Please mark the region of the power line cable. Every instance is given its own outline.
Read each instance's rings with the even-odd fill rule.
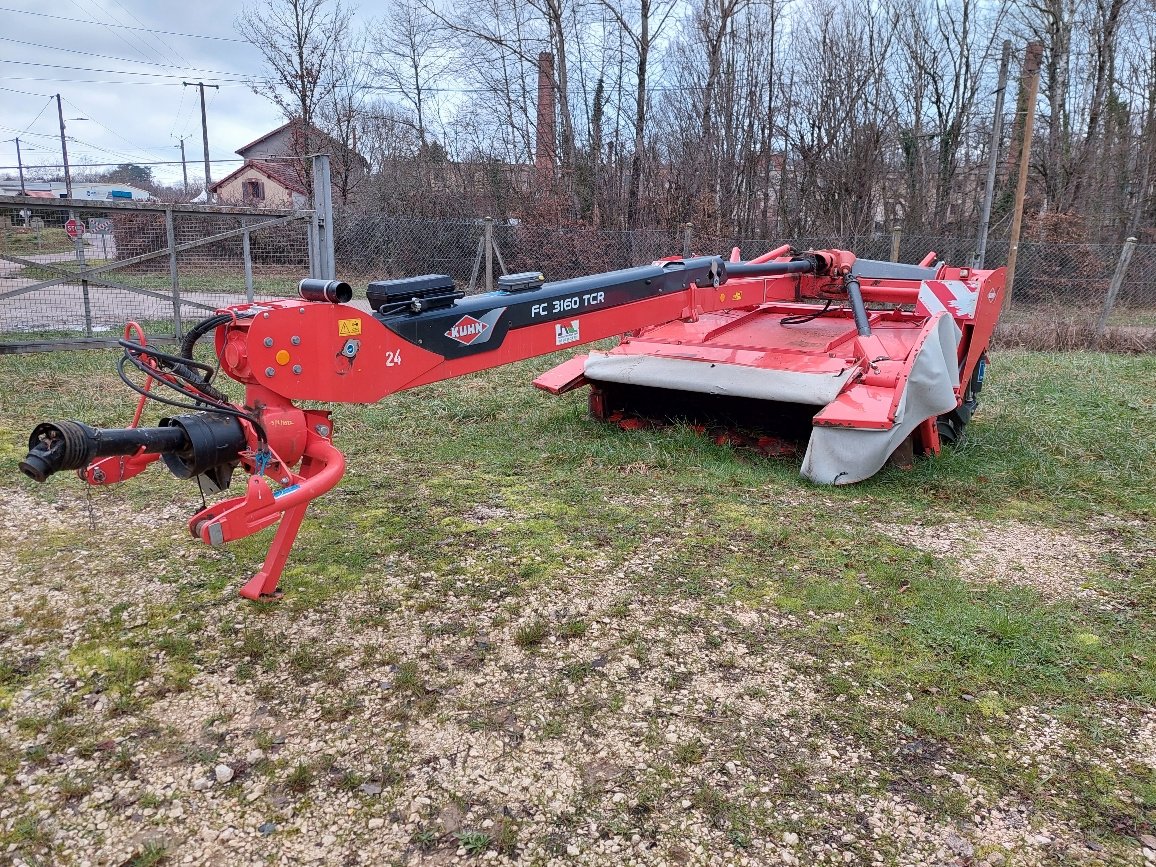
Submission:
[[[51,103],[53,101],[49,96],[48,100],[41,109],[33,120],[20,135],[26,134],[37,122]]]
[[[106,79],[45,79],[45,77],[34,75],[0,75],[0,81],[51,81],[66,84],[133,84],[137,87],[170,88],[180,87],[180,81],[127,81],[120,79],[110,81]],[[225,88],[240,88],[249,87],[249,84],[241,83],[227,84],[219,86]],[[29,94],[29,96],[49,96],[49,94]],[[21,90],[14,90],[15,94],[20,94]],[[5,88],[5,90],[12,90],[12,88]]]
[[[122,165],[123,161],[116,163],[74,163],[70,161],[69,168],[96,168]],[[164,165],[182,165],[180,160],[168,160],[166,161],[131,161],[135,165],[141,166]],[[227,159],[222,158],[209,161],[213,164],[222,163],[244,163],[243,159],[239,158]],[[49,168],[63,168],[63,164],[41,164],[30,168],[51,169]],[[0,171],[18,169],[16,165],[0,166]]]
[[[170,129],[170,137],[174,136],[177,128],[179,124],[184,105],[187,89],[182,86],[181,96],[176,114],[174,118],[173,123]]]
[[[183,55],[171,44],[157,36],[154,30],[150,28],[118,0],[112,0],[116,5],[146,30],[149,36],[165,50],[174,54],[188,66],[189,60]],[[117,19],[121,27],[126,26]]]
[[[236,38],[203,34],[195,34],[156,30],[149,28],[141,28],[124,25],[119,25],[122,29],[135,30],[146,30],[160,34],[180,37],[205,39],[241,43],[247,42],[245,40]],[[0,12],[7,12],[24,14],[91,25],[92,21],[55,15],[27,10],[0,7]]]
[[[131,148],[139,153],[146,154],[153,156],[158,152],[151,149],[143,148],[138,146],[110,128],[94,118],[90,117],[87,119],[95,123],[107,132],[130,146]],[[74,109],[84,114],[84,110],[79,107],[68,99],[64,97],[64,101]]]
[[[0,129],[13,132],[17,132],[22,136],[27,135],[33,137],[40,137],[44,138],[57,139],[59,138],[58,134],[42,133],[37,133],[22,131],[15,127],[5,126],[0,126]]]
[[[51,95],[35,93],[13,89],[12,88],[0,87],[1,90],[22,95],[41,97],[41,98],[50,99],[55,98]]]
[[[121,80],[91,79],[56,78],[29,76],[0,76],[0,80],[13,81],[29,81],[67,83],[76,84],[80,83],[89,84],[112,85],[154,86],[182,86],[180,81],[169,82]],[[229,83],[218,85],[224,88],[248,87],[247,83],[241,82],[237,83]],[[35,96],[48,96],[44,94],[27,94]],[[11,91],[21,93],[23,91]]]
[[[119,157],[128,162],[136,163],[138,161],[131,154],[123,151],[109,149],[71,136],[67,136],[67,140],[87,148],[91,148],[111,156]]]
[[[76,71],[130,75],[157,78],[187,78],[187,75],[179,75],[115,69],[104,69],[72,66],[32,61],[25,61],[0,59],[0,63],[4,63],[16,65],[24,65]],[[244,83],[245,79],[233,78],[215,78],[210,76],[209,80],[216,81],[237,82]],[[238,73],[225,73],[230,76]]]
[[[94,19],[76,0],[69,0],[73,5],[84,14],[90,15],[90,24],[98,24],[104,27],[118,39],[130,48],[139,53],[142,57],[146,56],[139,46],[133,44],[125,37],[112,28],[112,26],[102,20]],[[162,64],[165,60],[161,58]],[[148,62],[156,62],[151,60]]]
[[[185,66],[169,63],[158,63],[150,61],[108,55],[20,40],[9,37],[0,36],[0,40],[17,44],[56,51],[60,51],[98,58],[130,63],[147,64],[152,66],[195,72],[219,73],[226,75],[242,75],[243,73]]]

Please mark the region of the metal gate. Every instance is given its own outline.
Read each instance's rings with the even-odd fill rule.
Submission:
[[[329,227],[313,210],[283,210],[144,202],[95,202],[0,196],[0,354],[115,345],[126,320],[140,321],[151,339],[180,339],[188,322],[229,304],[295,294],[297,281],[304,276],[321,276],[331,268],[332,255],[316,239]],[[75,241],[66,235],[65,226],[75,231]]]

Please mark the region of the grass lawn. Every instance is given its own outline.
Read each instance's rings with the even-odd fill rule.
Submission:
[[[21,256],[29,254],[70,252],[75,249],[75,245],[63,228],[45,228],[38,231],[12,226],[4,228],[0,241],[0,251]]]
[[[396,859],[673,864],[748,863],[977,864],[1142,863],[1141,840],[1156,832],[1156,489],[1156,357],[1002,352],[994,358],[980,410],[960,449],[845,489],[816,488],[799,478],[797,465],[722,446],[681,427],[628,432],[590,420],[581,393],[558,399],[532,389],[530,379],[559,359],[540,359],[334,412],[337,441],[349,456],[345,481],[311,509],[284,576],[285,600],[264,607],[239,600],[235,588],[260,564],[270,532],[215,550],[197,546],[182,528],[200,496],[157,468],[119,487],[85,492],[73,476],[34,486],[15,470],[32,424],[53,417],[120,426],[135,404],[115,376],[112,352],[0,356],[0,580],[7,585],[0,634],[0,847],[49,864],[205,855],[343,863],[373,849]]]

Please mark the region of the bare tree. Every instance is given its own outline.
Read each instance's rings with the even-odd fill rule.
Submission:
[[[349,16],[338,0],[265,0],[261,4],[245,8],[237,18],[237,28],[241,35],[260,52],[266,67],[266,75],[251,82],[254,92],[269,99],[281,109],[287,119],[300,123],[299,140],[295,146],[298,157],[313,153],[316,145],[314,132],[321,104],[331,98],[334,84],[333,65],[348,31]]]
[[[640,193],[647,121],[648,97],[647,87],[652,48],[676,7],[674,0],[637,0],[637,14],[628,19],[620,10],[618,0],[599,0],[620,27],[623,33],[633,45],[636,57],[635,104],[633,127],[633,150],[626,195],[627,201],[625,219],[626,227],[634,227],[638,220]]]
[[[345,38],[331,59],[328,73],[331,83],[317,109],[316,120],[319,127],[326,135],[327,141],[317,143],[319,149],[331,151],[331,176],[338,203],[342,205],[350,204],[356,189],[367,174],[368,162],[359,151],[358,134],[364,123],[372,71],[366,60],[366,33],[363,31]]]
[[[436,114],[437,86],[445,77],[452,60],[452,44],[446,37],[444,28],[430,18],[421,5],[413,0],[398,0],[382,20],[371,26],[376,57],[370,66],[391,97],[412,109],[421,146],[424,151],[430,136],[431,113]]]

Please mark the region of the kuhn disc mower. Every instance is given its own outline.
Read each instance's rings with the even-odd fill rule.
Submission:
[[[711,256],[661,261],[645,266],[549,283],[535,272],[502,277],[496,292],[465,298],[449,277],[433,275],[368,284],[369,312],[350,305],[353,290],[343,281],[302,280],[299,298],[230,306],[192,328],[175,355],[148,346],[138,325],[127,326],[118,369],[124,382],[141,396],[130,427],[104,430],[75,421],[42,422],[33,429],[21,471],[39,482],[62,470],[77,470],[87,484],[106,485],[132,478],[158,458],[179,478],[196,479],[203,493],[221,492],[239,467],[249,476],[244,494],[206,506],[188,521],[193,536],[215,546],[279,525],[263,567],[240,591],[251,600],[273,595],[308,504],[339,483],[345,459],[335,445],[328,411],[300,408],[300,401],[369,403],[400,391],[625,333],[617,348],[572,359],[535,381],[554,394],[589,384],[594,414],[607,418],[624,403],[655,396],[677,414],[680,395],[754,400],[766,416],[788,402],[816,409],[802,474],[819,483],[849,483],[873,475],[897,446],[914,440],[922,452],[938,452],[940,437],[956,438],[970,417],[983,376],[984,353],[1000,309],[1004,273],[932,266],[933,255],[918,267],[863,261],[842,250],[796,251],[783,247],[748,263]],[[235,404],[212,384],[214,369],[193,359],[195,343],[211,333],[222,370],[247,388],[243,404]],[[183,410],[150,428],[137,426],[149,398]]]
[[[850,484],[873,476],[899,447],[909,443],[917,453],[938,454],[941,441],[956,442],[975,409],[986,366],[986,349],[1002,304],[1004,270],[980,271],[933,265],[934,253],[918,266],[860,259],[838,250],[797,254],[784,246],[748,263],[739,262],[737,249],[732,253],[727,284],[718,288],[716,310],[703,309],[673,321],[651,325],[627,334],[615,349],[576,357],[534,380],[537,386],[556,394],[589,384],[591,414],[607,420],[629,414],[683,418],[703,411],[758,427],[803,418],[811,430],[801,474],[819,484]],[[769,262],[811,262],[815,267],[786,274],[755,276],[749,270]]]

